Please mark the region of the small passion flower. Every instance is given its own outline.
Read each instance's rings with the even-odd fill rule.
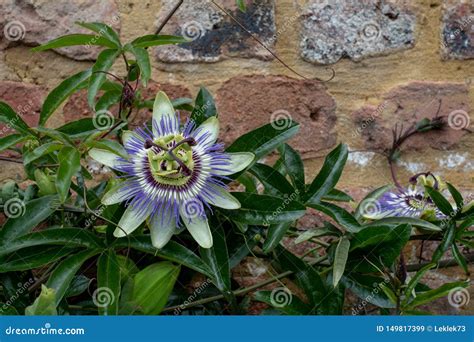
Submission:
[[[438,190],[445,185],[441,180],[429,173],[414,176],[410,179],[411,185],[406,188],[398,188],[395,190],[386,192],[379,197],[372,205],[370,212],[365,213],[364,216],[369,219],[380,219],[386,217],[409,217],[426,219],[430,221],[434,220],[443,219],[445,216],[436,206],[425,190],[425,186],[433,187]]]
[[[165,93],[159,92],[156,97],[153,110],[152,129],[145,127],[132,132],[128,131],[123,134],[124,150],[121,156],[104,149],[94,148],[89,151],[89,155],[94,159],[122,173],[124,180],[107,192],[102,199],[102,204],[109,205],[126,201],[127,207],[114,233],[115,237],[122,237],[131,233],[146,221],[150,229],[152,244],[159,249],[165,246],[174,234],[184,225],[200,246],[210,248],[214,244],[206,215],[205,208],[211,205],[227,209],[240,209],[240,202],[229,193],[223,180],[229,175],[242,171],[252,163],[255,156],[251,153],[225,153],[222,144],[216,142],[219,130],[219,123],[216,117],[211,117],[197,127],[192,120],[188,120],[181,130],[179,118]]]

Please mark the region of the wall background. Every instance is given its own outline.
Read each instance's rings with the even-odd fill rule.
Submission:
[[[346,142],[353,151],[339,187],[349,191],[358,199],[369,190],[391,181],[386,159],[378,153],[389,147],[392,127],[397,123],[407,127],[417,119],[435,116],[440,104],[439,115],[455,117],[451,124],[472,129],[474,98],[474,2],[467,0],[394,0],[390,1],[256,0],[245,15],[238,13],[233,0],[218,0],[290,66],[309,79],[331,77],[327,62],[336,72],[334,79],[324,84],[314,80],[302,80],[273,58],[206,0],[187,1],[163,32],[173,34],[184,33],[195,39],[187,49],[172,48],[154,51],[152,87],[147,93],[150,98],[161,88],[172,97],[194,96],[202,85],[215,93],[222,121],[222,139],[228,142],[240,134],[282,115],[291,117],[302,124],[301,134],[291,143],[305,155],[307,177],[314,177],[322,163],[324,155],[339,142]],[[153,33],[157,25],[175,1],[101,0],[40,1],[36,0],[0,0],[0,99],[9,103],[31,124],[35,124],[45,95],[67,76],[90,67],[96,54],[95,49],[69,49],[65,51],[33,53],[28,49],[63,34],[84,31],[73,25],[73,21],[105,21],[120,31],[122,40],[127,41],[140,35]],[[467,195],[474,189],[474,135],[449,127],[442,132],[430,133],[409,142],[398,166],[400,182],[405,183],[414,172],[432,171],[460,187]],[[94,115],[87,107],[84,93],[75,96],[48,122],[53,128],[73,119]],[[20,182],[25,179],[19,164],[0,162],[0,182],[10,179]],[[439,277],[456,277],[459,272],[451,269]],[[123,64],[113,66],[113,73],[123,75]]]

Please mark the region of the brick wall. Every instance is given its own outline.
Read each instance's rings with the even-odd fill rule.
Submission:
[[[447,0],[340,1],[336,0],[255,0],[244,15],[237,11],[234,0],[218,1],[292,68],[310,80],[303,80],[282,65],[213,5],[204,0],[187,1],[166,27],[165,33],[186,35],[193,41],[185,47],[167,47],[152,50],[153,81],[149,96],[162,88],[173,97],[194,96],[201,85],[208,87],[216,96],[222,121],[222,139],[228,142],[247,130],[269,122],[273,118],[288,116],[301,123],[301,134],[291,142],[305,156],[307,175],[312,177],[319,168],[325,153],[339,142],[346,142],[353,151],[342,179],[342,187],[359,196],[368,189],[390,182],[390,174],[385,158],[379,153],[390,145],[391,130],[397,122],[407,126],[418,119],[437,115],[450,116],[452,128],[415,138],[409,142],[399,164],[400,179],[404,181],[413,173],[430,170],[436,172],[468,192],[472,190],[474,137],[458,127],[464,127],[474,105],[474,5],[473,1]],[[104,0],[65,0],[44,2],[12,0],[0,2],[0,98],[14,106],[30,124],[35,124],[44,95],[67,76],[90,66],[97,52],[94,48],[68,48],[55,52],[31,53],[28,48],[63,34],[83,31],[72,24],[76,21],[104,21],[119,30],[123,40],[129,40],[139,35],[151,33],[173,5],[175,1]],[[92,115],[86,105],[84,94],[78,94],[51,118],[50,126],[57,126],[71,119]],[[0,166],[0,181],[10,178],[23,179],[20,166],[2,162]],[[322,83],[314,79],[328,79],[331,75],[331,66],[337,74],[330,82]],[[117,74],[123,74],[122,64],[117,63],[112,70]]]

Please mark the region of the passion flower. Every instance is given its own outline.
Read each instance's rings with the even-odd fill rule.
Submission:
[[[380,219],[386,217],[410,217],[426,219],[430,221],[442,219],[446,216],[438,209],[429,195],[425,190],[426,186],[435,188],[437,190],[441,190],[445,188],[445,184],[440,178],[435,176],[430,173],[421,173],[410,178],[411,185],[406,188],[398,188],[395,190],[386,192],[382,194],[375,204],[376,208],[372,208],[371,212],[364,215],[368,219]]]
[[[224,181],[227,176],[243,170],[253,162],[255,156],[251,153],[225,153],[221,143],[216,143],[219,130],[219,123],[217,117],[211,117],[198,126],[190,119],[181,127],[179,118],[165,93],[159,92],[156,97],[153,110],[152,128],[144,127],[132,132],[125,132],[122,138],[127,156],[119,156],[109,151],[95,148],[89,151],[89,155],[94,159],[122,173],[125,179],[103,196],[102,203],[108,205],[126,201],[127,208],[123,214],[114,233],[115,237],[122,237],[131,233],[146,221],[150,229],[152,244],[161,249],[181,227],[185,226],[200,246],[210,248],[213,243],[205,208],[215,206],[227,209],[240,209],[240,202],[229,193]]]

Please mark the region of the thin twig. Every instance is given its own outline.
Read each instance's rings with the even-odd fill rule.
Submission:
[[[158,35],[171,18],[183,3],[184,1],[185,0],[180,0],[170,12],[164,20],[160,25],[155,32],[156,35]]]
[[[221,11],[224,13],[243,30],[253,39],[261,46],[266,50],[286,68],[293,73],[306,80],[310,80],[303,75],[299,73],[291,67],[285,62],[275,53],[270,49],[255,35],[251,32],[242,24],[228,11],[227,11],[213,0],[211,2]],[[322,80],[318,78],[315,78],[323,83],[331,81],[334,78],[336,73],[334,69],[330,67],[325,68],[331,70],[332,74],[330,78],[326,80]]]

